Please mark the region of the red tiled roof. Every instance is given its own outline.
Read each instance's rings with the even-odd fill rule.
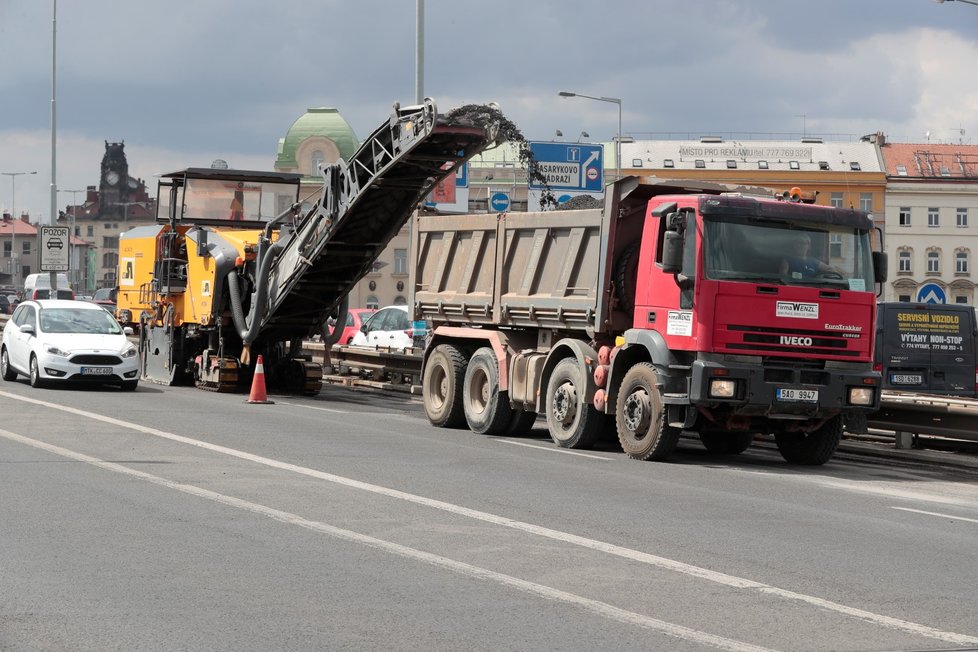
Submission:
[[[978,179],[978,145],[887,143],[881,149],[887,175],[895,177],[922,178],[938,179],[943,178]],[[905,172],[899,170],[900,165]]]
[[[4,220],[0,222],[0,238],[4,235],[37,235],[37,229],[32,225],[21,220]]]

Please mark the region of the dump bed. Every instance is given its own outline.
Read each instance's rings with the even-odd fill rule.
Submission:
[[[586,210],[493,214],[419,216],[416,220],[416,317],[438,324],[478,324],[525,327],[544,327],[573,330],[598,329],[599,299],[607,283],[603,273],[607,257],[607,226],[599,209]]]

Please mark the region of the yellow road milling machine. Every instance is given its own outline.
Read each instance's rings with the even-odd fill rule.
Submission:
[[[232,391],[249,386],[258,354],[262,355],[266,383],[282,391],[315,395],[321,388],[322,366],[301,354],[301,341],[319,332],[327,315],[336,314],[344,321],[348,294],[434,186],[473,156],[498,143],[498,111],[447,118],[439,115],[430,98],[422,105],[395,109],[390,118],[367,138],[349,161],[323,166],[323,193],[310,211],[301,211],[299,174],[203,168],[191,168],[160,176],[156,225],[135,228],[121,235],[117,314],[122,321],[139,325],[142,379],[166,385],[189,384],[215,391]]]

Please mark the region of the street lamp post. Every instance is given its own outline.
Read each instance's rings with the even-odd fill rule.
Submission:
[[[35,170],[30,172],[2,172],[0,174],[11,177],[12,196],[11,201],[11,215],[12,219],[11,228],[11,278],[14,279],[17,269],[16,237],[15,239],[17,225],[16,222],[19,218],[16,214],[15,187],[15,181],[17,176],[38,174]]]
[[[561,91],[557,94],[561,97],[577,97],[612,103],[617,104],[618,110],[618,130],[615,149],[616,163],[616,180],[621,178],[621,154],[622,122],[622,100],[618,98],[600,96],[591,96],[573,92]]]

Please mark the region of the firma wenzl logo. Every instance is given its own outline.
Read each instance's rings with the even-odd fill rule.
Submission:
[[[819,315],[819,304],[782,301],[778,301],[776,307],[776,315],[780,317],[814,319],[818,319]]]

